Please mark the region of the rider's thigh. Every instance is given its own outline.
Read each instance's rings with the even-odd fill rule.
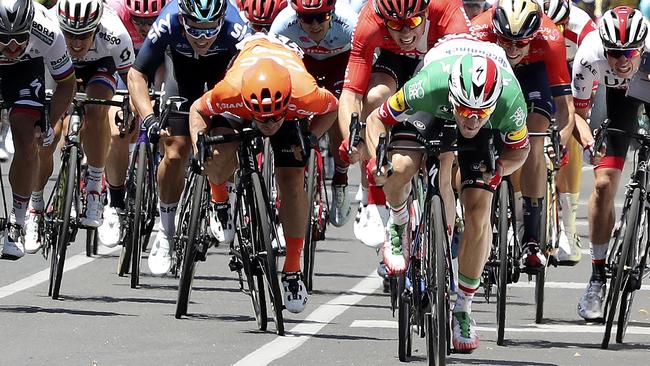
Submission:
[[[599,168],[594,170],[595,179],[594,180],[594,192],[597,199],[613,200],[619,184],[622,171],[618,169],[614,168]]]

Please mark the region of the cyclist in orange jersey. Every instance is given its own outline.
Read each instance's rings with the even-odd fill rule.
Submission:
[[[238,46],[241,51],[234,60],[224,79],[194,103],[190,111],[190,132],[196,153],[196,140],[199,132],[209,130],[217,134],[226,134],[251,124],[266,136],[270,136],[276,168],[275,172],[281,198],[280,217],[284,230],[287,252],[283,273],[284,300],[286,308],[293,313],[303,312],[307,300],[307,293],[301,277],[300,258],[303,245],[306,222],[308,214],[306,194],[304,190],[304,170],[308,152],[302,153],[295,124],[297,120],[310,119],[309,130],[309,140],[314,141],[329,129],[336,118],[337,100],[331,92],[317,86],[316,81],[306,70],[301,58],[302,54],[298,47],[282,37],[257,34],[241,42]],[[225,186],[227,180],[239,166],[236,157],[237,142],[215,146],[212,157],[204,165],[207,176],[218,186],[213,191],[213,199],[227,201],[228,195]],[[225,113],[241,117],[241,123],[223,118],[211,123],[211,117]]]

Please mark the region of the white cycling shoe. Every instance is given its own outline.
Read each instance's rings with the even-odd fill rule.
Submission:
[[[104,209],[104,219],[102,225],[98,227],[97,232],[100,240],[103,245],[110,248],[114,247],[120,243],[121,229],[121,223],[119,214],[116,208],[108,206]]]
[[[27,214],[25,228],[25,252],[29,254],[33,254],[38,252],[38,250],[42,247],[42,243],[38,231],[39,227],[39,223],[42,218],[43,212],[39,212],[30,207]]]
[[[282,283],[283,283],[285,306],[288,311],[292,313],[301,313],[304,309],[308,300],[308,295],[303,281],[301,277],[301,272],[291,272],[289,273],[285,273],[282,277]]]
[[[356,238],[366,245],[375,248],[377,248],[383,245],[385,240],[385,230],[389,215],[389,211],[387,207],[382,205],[369,204],[361,209],[358,222],[355,219],[354,228],[354,233]]]
[[[173,262],[172,257],[172,239],[167,237],[163,231],[159,229],[150,252],[148,259],[148,264],[150,271],[153,275],[163,275],[167,273],[171,270]]]

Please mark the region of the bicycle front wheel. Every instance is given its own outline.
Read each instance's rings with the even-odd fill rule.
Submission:
[[[318,218],[314,214],[318,215],[318,211],[313,208],[316,203],[316,190],[318,174],[316,164],[316,155],[314,150],[312,150],[310,156],[308,164],[306,179],[308,210],[308,217],[304,242],[303,254],[304,272],[304,279],[306,290],[311,293],[313,286],[314,264],[314,260],[316,245],[315,239],[313,235],[314,231],[314,225],[318,225]]]
[[[448,326],[449,328],[449,316],[447,298],[446,255],[446,232],[443,218],[442,203],[439,196],[433,196],[430,203],[428,233],[427,232],[428,257],[426,258],[430,272],[427,275],[427,286],[431,307],[426,324],[427,352],[428,364],[442,366],[446,365]]]
[[[510,260],[509,253],[509,229],[511,221],[509,217],[510,209],[510,198],[509,185],[508,181],[504,180],[499,187],[498,206],[497,210],[498,214],[498,245],[499,263],[497,277],[497,344],[501,346],[504,345],[506,314],[507,285],[511,267],[509,264]],[[514,226],[511,234],[516,235]]]
[[[142,252],[142,243],[141,230],[144,224],[144,216],[146,208],[144,204],[144,199],[147,188],[145,182],[145,176],[147,172],[146,157],[146,147],[145,143],[139,143],[137,153],[137,160],[135,186],[135,197],[133,217],[133,221],[131,229],[130,241],[131,251],[131,288],[135,288],[139,285],[140,267]]]
[[[411,298],[410,293],[406,287],[407,274],[403,274],[398,277],[398,354],[400,362],[407,362],[409,357],[411,356],[412,340],[412,325],[411,321],[412,317]]]
[[[626,214],[625,221],[626,219],[624,237],[618,256],[613,256],[618,260],[615,271],[612,275],[611,283],[607,299],[606,309],[608,309],[606,316],[606,324],[605,331],[601,345],[604,350],[608,347],[614,319],[616,315],[616,309],[620,294],[624,290],[623,285],[628,277],[629,271],[628,266],[629,253],[633,244],[637,240],[639,215],[640,214],[641,192],[640,188],[635,188],[630,203],[630,207]],[[617,326],[621,327],[624,325],[620,324]],[[611,249],[616,251],[616,248]]]
[[[187,314],[187,310],[189,303],[196,265],[197,259],[197,248],[201,235],[200,229],[202,221],[201,216],[201,208],[204,195],[204,189],[206,177],[201,175],[194,176],[194,184],[192,190],[192,200],[190,208],[190,217],[188,225],[187,238],[185,242],[185,252],[184,252],[182,269],[179,282],[178,295],[175,317],[178,319]]]
[[[68,165],[62,170],[66,175],[61,181],[62,189],[65,199],[59,203],[58,216],[54,219],[59,221],[58,228],[56,248],[56,252],[51,254],[57,257],[51,261],[55,266],[53,273],[53,283],[51,295],[53,299],[58,299],[62,279],[67,248],[70,240],[71,230],[70,216],[72,206],[74,202],[74,192],[78,185],[77,172],[78,150],[77,146],[71,146],[68,152],[67,161],[63,163]]]

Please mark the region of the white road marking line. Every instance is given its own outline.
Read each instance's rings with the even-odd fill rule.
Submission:
[[[0,288],[0,299],[7,297],[19,292],[36,286],[49,280],[49,275],[50,269],[48,268],[32,275]],[[64,273],[75,269],[83,265],[93,261],[100,257],[87,257],[85,251],[81,253],[65,259]],[[121,250],[121,245],[113,248],[107,248],[100,245],[98,249],[98,254],[103,255],[110,254],[119,250]]]
[[[235,366],[251,365],[254,366],[266,365],[284,356],[299,347],[328,324],[352,306],[359,302],[368,295],[376,291],[381,285],[378,275],[374,271],[347,292],[351,294],[344,294],[337,297],[322,305],[315,310],[306,318],[304,323],[300,323],[287,332],[284,337],[278,336],[272,341],[267,343],[236,363]]]
[[[531,324],[524,327],[505,328],[505,332],[518,333],[593,333],[602,334],[605,328],[604,325],[573,325],[551,324]],[[357,320],[352,322],[350,327],[355,328],[375,328],[398,329],[398,321],[380,320]],[[650,335],[650,328],[635,326],[628,326],[626,334],[631,335]],[[492,327],[477,326],[475,329],[478,331],[489,332],[496,332],[496,328]],[[614,328],[612,333],[615,333]]]
[[[585,282],[550,282],[546,281],[544,286],[545,288],[562,289],[576,289],[585,290],[587,283]],[[536,284],[532,281],[528,282],[524,280],[517,283],[509,284],[508,287],[523,288],[534,288]],[[642,285],[640,290],[650,290],[650,285]]]

